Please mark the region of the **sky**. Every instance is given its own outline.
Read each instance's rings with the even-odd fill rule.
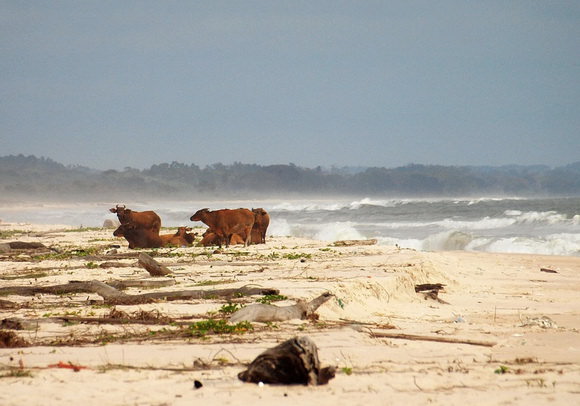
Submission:
[[[0,156],[18,154],[43,156],[67,165],[81,165],[99,169],[147,168],[154,164],[173,161],[204,166],[216,163],[293,164],[304,167],[357,166],[396,167],[412,163],[450,165],[563,165],[580,160],[580,1],[509,0],[343,1],[339,0],[189,1],[72,1],[0,0]]]

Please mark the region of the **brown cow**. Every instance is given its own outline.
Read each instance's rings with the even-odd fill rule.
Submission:
[[[138,228],[155,231],[158,234],[161,227],[161,218],[153,211],[149,211],[137,212],[120,205],[116,205],[116,207],[110,209],[110,212],[116,213],[121,225],[128,224],[133,224]]]
[[[251,209],[255,216],[254,223],[251,233],[251,239],[252,243],[259,244],[266,242],[266,231],[269,225],[270,220],[270,216],[265,210],[261,208]]]
[[[187,240],[180,236],[173,234],[168,234],[160,235],[152,230],[147,230],[137,227],[133,224],[121,224],[112,234],[117,237],[124,237],[129,243],[129,249],[142,248],[155,248],[171,246],[176,246],[178,247],[191,245]]]
[[[193,230],[189,227],[178,227],[178,229],[174,236],[183,238],[183,239],[187,241],[189,245],[193,244],[195,239],[195,236],[197,236],[197,233],[188,233]]]
[[[254,213],[247,209],[224,209],[212,211],[206,208],[197,211],[190,219],[192,221],[200,221],[209,226],[219,238],[219,247],[225,242],[227,248],[229,245],[233,234],[239,234],[245,236],[244,247],[249,244],[251,236],[251,230],[254,223]]]

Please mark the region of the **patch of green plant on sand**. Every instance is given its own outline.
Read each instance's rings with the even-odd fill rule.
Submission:
[[[253,327],[251,323],[247,321],[245,321],[235,324],[229,324],[226,320],[220,319],[209,319],[190,324],[188,328],[188,334],[195,337],[204,337],[209,334],[242,334],[249,331],[253,331]]]
[[[68,233],[75,232],[79,232],[98,231],[102,231],[103,229],[99,227],[86,227],[80,226],[79,228],[73,229],[62,230],[62,232],[66,232]]]
[[[0,374],[0,378],[14,378],[27,377],[31,377],[33,376],[31,372],[31,371],[21,368],[9,368],[8,372]]]
[[[257,299],[256,302],[266,304],[270,304],[273,302],[287,300],[288,298],[287,296],[281,295],[273,294],[271,295],[265,295]]]
[[[228,303],[228,304],[221,306],[221,308],[217,311],[220,313],[224,315],[232,314],[237,311],[244,307],[245,306],[235,303]]]
[[[5,231],[0,231],[0,239],[6,239],[11,238],[16,235],[25,234],[27,233],[27,231],[21,230],[3,230]]]
[[[194,286],[209,286],[223,284],[227,284],[235,282],[235,280],[231,279],[222,279],[220,280],[209,280],[201,281],[195,284]]]
[[[76,248],[65,251],[60,252],[56,252],[45,254],[33,256],[32,259],[36,261],[53,260],[64,260],[76,258],[80,258],[94,255],[98,255],[103,248],[101,247],[84,247],[82,248]]]
[[[312,257],[312,255],[311,254],[301,253],[289,253],[282,256],[283,258],[292,260],[299,259],[311,259]]]

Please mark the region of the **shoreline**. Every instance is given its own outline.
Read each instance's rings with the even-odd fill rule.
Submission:
[[[278,289],[287,298],[272,304],[281,306],[294,304],[298,299],[309,300],[328,290],[336,296],[317,310],[317,319],[254,324],[254,330],[241,334],[209,334],[203,337],[162,336],[163,329],[176,330],[170,325],[64,323],[50,317],[105,317],[111,310],[97,293],[82,293],[59,296],[45,294],[33,296],[5,295],[1,299],[17,304],[17,308],[0,308],[0,319],[15,318],[38,321],[32,330],[6,330],[28,341],[33,346],[0,349],[1,381],[6,389],[0,395],[2,405],[74,403],[81,392],[87,405],[162,404],[182,405],[201,400],[210,404],[237,404],[251,402],[287,404],[314,400],[321,405],[342,404],[376,404],[380,398],[396,403],[489,404],[483,393],[494,391],[494,402],[517,404],[573,404],[580,389],[580,309],[576,296],[580,288],[580,257],[457,251],[425,252],[380,245],[335,246],[327,242],[295,237],[272,237],[265,244],[231,248],[216,254],[213,249],[197,247],[154,250],[154,257],[173,272],[174,286],[157,289],[162,291],[233,288],[251,284]],[[105,261],[110,245],[117,245],[114,256],[131,255],[150,250],[129,250],[125,240],[111,237],[112,230],[68,230],[52,225],[29,225],[27,234],[16,234],[2,240],[40,242],[53,249],[38,255],[23,251],[1,252],[0,288],[12,286],[48,286],[72,281],[153,280],[133,257]],[[236,376],[254,357],[266,349],[294,336],[308,336],[317,344],[321,364],[337,366],[337,376],[324,386],[261,386],[239,382]],[[259,297],[165,301],[148,304],[113,306],[131,316],[144,311],[187,322],[221,317],[219,312],[226,304],[252,305]],[[437,296],[446,304],[414,291],[415,284],[441,283],[446,286]],[[77,371],[49,366],[61,362],[87,367]],[[442,341],[396,338],[392,334],[434,338]],[[87,340],[108,335],[111,340],[89,344]],[[490,347],[468,344],[468,340],[495,344]],[[129,288],[124,293],[135,294],[150,290]],[[103,262],[117,262],[116,266],[101,269]],[[202,389],[194,389],[194,379],[203,382]],[[90,253],[89,257],[78,255],[82,250]],[[59,340],[70,345],[55,345]]]

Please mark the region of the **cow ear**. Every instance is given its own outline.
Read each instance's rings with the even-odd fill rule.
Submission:
[[[116,208],[112,208],[108,210],[112,213],[117,213],[117,209]]]

